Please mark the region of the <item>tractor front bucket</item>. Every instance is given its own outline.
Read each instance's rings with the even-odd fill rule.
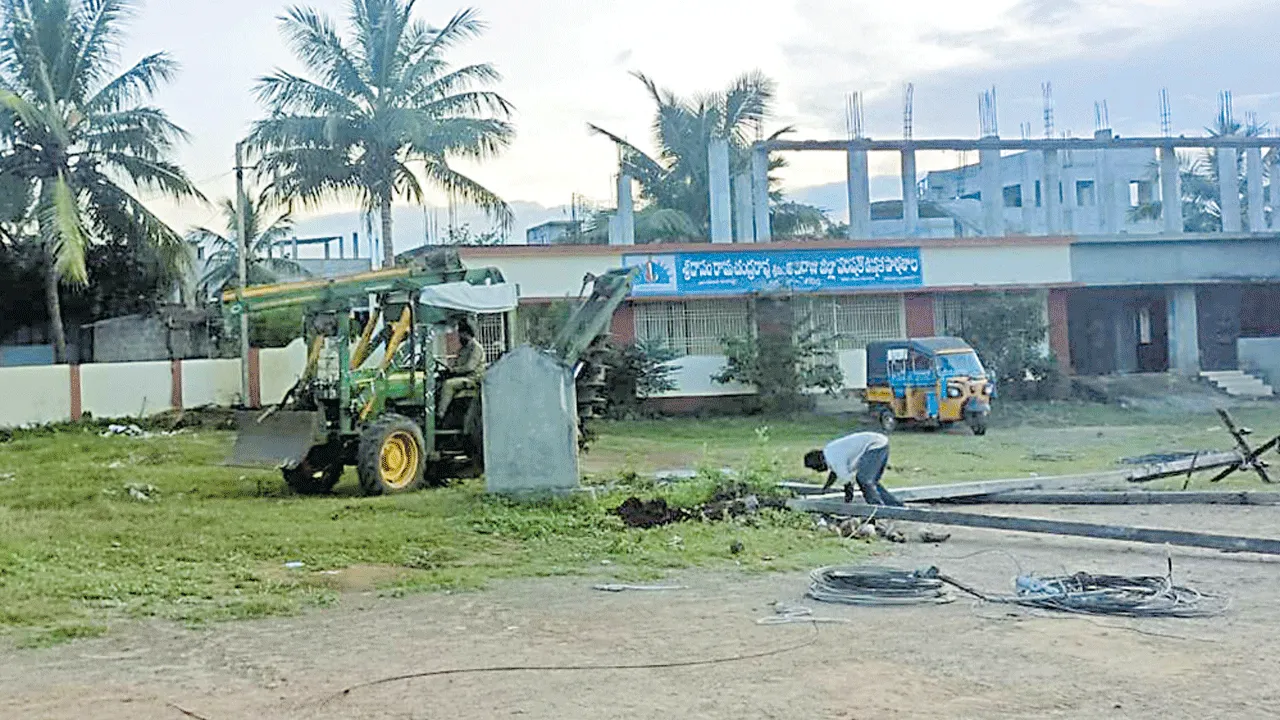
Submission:
[[[293,469],[299,466],[313,447],[327,442],[324,413],[320,411],[280,411],[272,413],[264,413],[260,411],[239,411],[237,415],[238,435],[232,454],[226,465],[241,467],[264,467]]]

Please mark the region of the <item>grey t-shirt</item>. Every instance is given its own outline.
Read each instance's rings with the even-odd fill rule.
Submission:
[[[840,479],[847,482],[854,478],[859,460],[870,450],[888,447],[889,439],[883,434],[871,432],[853,434],[836,440],[828,444],[823,451],[824,457],[829,468]]]

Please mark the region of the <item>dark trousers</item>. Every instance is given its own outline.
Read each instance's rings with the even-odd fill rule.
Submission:
[[[855,479],[867,504],[903,507],[903,503],[884,488],[880,481],[889,461],[889,446],[867,450],[857,463]]]

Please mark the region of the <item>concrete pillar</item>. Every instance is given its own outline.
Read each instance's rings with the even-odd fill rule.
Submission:
[[[758,243],[770,242],[772,238],[768,172],[769,161],[767,151],[757,150],[752,153],[752,188],[755,238]]]
[[[986,236],[1005,236],[1003,182],[1001,167],[1001,154],[998,146],[980,148],[979,153],[981,196],[983,211],[983,231]]]
[[[1179,234],[1184,232],[1180,168],[1175,148],[1171,146],[1165,146],[1160,149],[1160,171],[1163,230],[1165,234]]]
[[[1112,151],[1104,146],[1096,150],[1096,173],[1094,186],[1099,220],[1098,231],[1107,234],[1117,234],[1123,225],[1128,204],[1126,191],[1125,200],[1121,205],[1117,191],[1117,179],[1113,164]],[[1109,128],[1095,132],[1095,140],[1108,144],[1114,136]]]
[[[1280,230],[1280,147],[1272,148],[1270,155],[1272,163],[1269,169],[1270,186],[1271,224],[1272,229]]]
[[[854,239],[866,239],[872,236],[868,162],[867,151],[852,144],[847,153],[848,166],[847,183],[848,201],[850,218],[849,227],[849,238]]]
[[[917,165],[915,148],[907,147],[901,151],[901,178],[903,198],[903,224],[904,236],[911,237],[917,235],[919,223],[919,199],[917,191]]]
[[[729,145],[726,139],[715,138],[711,140],[708,151],[709,163],[710,227],[711,243],[732,243],[733,238],[732,223],[732,210],[730,180]]]
[[[732,178],[733,193],[734,235],[735,242],[742,243],[755,243],[752,185],[751,175],[747,173],[740,173]]]
[[[1235,148],[1219,147],[1217,151],[1220,197],[1220,204],[1224,233],[1238,233],[1243,231],[1238,173],[1238,152]]]
[[[1198,325],[1196,288],[1192,286],[1169,286],[1168,291],[1168,322],[1169,358],[1171,371],[1186,375],[1197,375],[1200,371],[1199,330]]]
[[[1079,234],[1081,212],[1079,208],[1077,187],[1078,177],[1074,163],[1069,161],[1062,166],[1062,173],[1061,180],[1063,188],[1063,196],[1062,213],[1063,217],[1062,228],[1064,233],[1070,235]],[[1067,157],[1071,158],[1069,150]]]
[[[635,245],[635,227],[634,204],[632,190],[632,177],[625,173],[620,173],[617,180],[617,207],[615,233],[610,239],[610,244],[617,245]]]
[[[1265,199],[1263,185],[1262,151],[1258,146],[1245,149],[1245,157],[1246,165],[1249,231],[1254,233],[1266,231],[1265,216]]]
[[[1061,159],[1057,150],[1046,150],[1043,157],[1042,190],[1042,206],[1046,232],[1050,235],[1056,235],[1063,232],[1062,212],[1059,191],[1061,180]]]
[[[1040,213],[1036,205],[1035,179],[1036,175],[1033,164],[1034,152],[1024,152],[1019,157],[1022,164],[1021,190],[1022,208],[1022,220],[1023,232],[1028,235],[1043,234],[1038,221]]]

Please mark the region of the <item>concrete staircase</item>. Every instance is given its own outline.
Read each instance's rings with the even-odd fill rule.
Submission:
[[[1273,388],[1259,378],[1241,371],[1206,371],[1201,373],[1201,377],[1233,397],[1262,398],[1274,396]]]

